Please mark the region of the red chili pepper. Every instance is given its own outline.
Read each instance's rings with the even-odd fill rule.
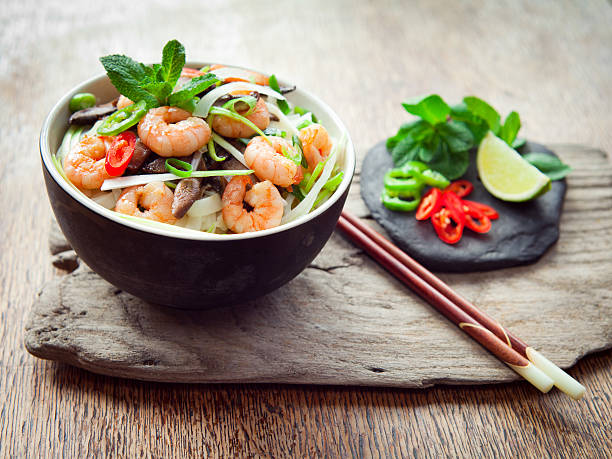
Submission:
[[[473,189],[472,183],[467,180],[458,180],[453,182],[444,189],[444,191],[451,191],[455,193],[460,199],[470,194]]]
[[[461,239],[465,223],[465,216],[461,201],[454,192],[446,192],[442,193],[441,203],[441,207],[431,218],[435,230],[439,238],[444,242],[451,244],[457,243]]]
[[[129,131],[126,131],[114,137],[106,155],[105,168],[109,175],[114,177],[121,176],[127,167],[134,153],[136,138],[135,134]]]
[[[439,210],[442,204],[442,192],[436,187],[432,188],[424,195],[416,212],[416,220],[425,220],[431,217],[435,213]]]
[[[484,204],[472,201],[466,200],[462,200],[464,208],[467,213],[466,207],[469,208],[474,209],[478,211],[491,220],[494,220],[500,217],[496,210],[489,206]]]
[[[489,231],[491,227],[491,220],[480,211],[473,207],[468,206],[464,205],[463,208],[465,211],[465,226],[476,232],[481,233],[485,233]]]
[[[465,222],[465,212],[463,206],[462,201],[454,192],[450,191],[444,191],[442,194],[442,206],[445,206],[451,213],[454,219],[458,221],[463,225]]]
[[[461,221],[457,221],[453,216],[450,210],[443,206],[439,211],[433,214],[431,220],[438,237],[444,242],[451,244],[457,243],[461,238],[463,231],[464,225]]]

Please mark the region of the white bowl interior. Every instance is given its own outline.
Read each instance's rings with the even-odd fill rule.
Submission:
[[[70,113],[68,106],[72,95],[82,92],[89,92],[95,94],[100,104],[116,98],[119,94],[104,74],[86,81],[69,91],[52,109],[45,120],[41,133],[40,145],[43,162],[53,178],[63,189],[75,199],[92,210],[118,223],[140,230],[170,237],[198,240],[230,240],[260,237],[289,229],[309,220],[326,211],[347,189],[354,173],[356,160],[354,148],[349,134],[342,122],[329,106],[315,96],[300,88],[286,95],[290,102],[313,111],[332,137],[338,141],[344,132],[347,138],[343,169],[345,173],[343,180],[332,197],[321,206],[310,213],[289,223],[266,230],[248,233],[223,235],[200,232],[162,224],[145,224],[123,218],[113,211],[107,209],[87,197],[64,180],[51,161],[51,154],[56,152],[68,127],[68,120]],[[207,64],[199,63],[187,63],[189,67],[200,68]],[[283,86],[291,83],[282,79],[278,81]]]

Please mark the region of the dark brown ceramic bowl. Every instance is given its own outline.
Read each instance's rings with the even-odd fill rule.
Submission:
[[[118,288],[150,302],[182,308],[201,309],[234,304],[254,299],[278,288],[299,274],[318,254],[331,235],[346,199],[355,168],[355,152],[349,136],[344,159],[344,178],[335,194],[319,208],[307,215],[287,224],[268,230],[244,234],[222,235],[182,231],[178,232],[168,225],[150,226],[128,220],[92,201],[64,180],[51,161],[51,155],[56,152],[67,128],[69,99],[78,92],[92,92],[102,102],[110,100],[118,95],[105,74],[78,85],[61,98],[44,121],[40,138],[40,148],[43,171],[49,199],[58,222],[65,236],[82,260],[97,273]],[[332,136],[338,139],[346,129],[335,113],[319,99],[300,88],[287,96],[294,104],[312,109]],[[194,68],[205,64],[193,63]]]

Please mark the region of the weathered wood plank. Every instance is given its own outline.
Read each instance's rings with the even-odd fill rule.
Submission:
[[[56,279],[43,288],[26,327],[25,345],[31,353],[40,357],[62,361],[105,375],[168,382],[261,382],[424,387],[437,383],[458,384],[500,382],[518,379],[516,375],[445,320],[340,235],[336,233],[310,267],[288,285],[254,302],[206,312],[187,312],[150,305],[108,284],[84,266],[63,278]],[[601,227],[583,216],[591,211],[579,206],[565,210],[559,243],[538,263],[518,268],[471,274],[445,275],[450,283],[558,364],[566,368],[587,353],[612,347],[612,303],[608,284],[612,278],[612,259],[608,256],[612,248],[612,229],[609,218]],[[580,172],[582,161],[600,166],[569,180],[568,201],[572,201],[593,183],[612,179],[612,168],[605,157],[587,148],[561,146],[562,156]],[[50,248],[65,247],[52,232]],[[580,239],[564,236],[580,233]],[[612,194],[611,186],[601,192]],[[353,194],[348,207],[355,203]]]

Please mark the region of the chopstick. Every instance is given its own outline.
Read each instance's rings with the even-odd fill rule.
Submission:
[[[584,395],[585,388],[569,375],[521,340],[452,289],[441,280],[389,241],[347,211],[343,211],[338,223],[339,227],[357,244],[388,270],[410,287],[444,315],[516,372],[543,392],[548,392],[554,385],[573,398],[578,399]]]

